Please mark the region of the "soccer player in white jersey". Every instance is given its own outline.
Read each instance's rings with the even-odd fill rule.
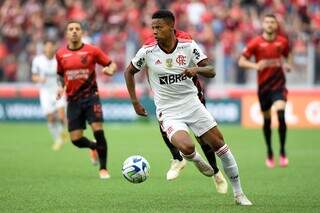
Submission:
[[[211,115],[200,101],[197,95],[197,89],[192,81],[192,77],[198,74],[212,79],[215,75],[214,67],[209,64],[208,60],[196,43],[192,40],[178,38],[175,36],[174,23],[175,17],[169,10],[158,10],[152,16],[152,28],[156,41],[152,43],[144,45],[137,53],[125,71],[125,78],[129,94],[134,108],[137,114],[143,116],[147,116],[147,112],[140,103],[136,95],[135,87],[134,74],[146,67],[148,68],[148,80],[153,91],[157,117],[161,125],[162,129],[166,132],[171,143],[178,148],[185,159],[193,162],[200,172],[206,176],[212,177],[214,173],[212,167],[203,160],[196,150],[189,132],[189,127],[193,133],[211,146],[221,160],[225,173],[229,179],[233,189],[234,197],[236,204],[243,205],[252,205],[243,192],[240,182],[237,164],[231,152],[225,143],[215,121]]]
[[[56,95],[58,87],[57,82],[57,63],[55,57],[55,42],[48,40],[44,42],[43,54],[37,56],[33,59],[32,64],[32,80],[39,85],[40,101],[41,107],[43,111],[47,118],[48,126],[49,130],[52,135],[54,142],[52,147],[55,151],[59,150],[67,138],[66,139],[65,126],[66,121],[65,116],[65,107],[66,103],[64,98],[56,101]]]

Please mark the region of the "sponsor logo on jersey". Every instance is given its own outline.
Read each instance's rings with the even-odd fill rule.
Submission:
[[[179,82],[180,82],[187,79],[187,76],[184,74],[172,74],[168,75],[162,76],[159,77],[159,81],[161,85],[168,84],[173,84]]]
[[[154,63],[157,65],[162,64],[160,60],[159,59]]]
[[[73,70],[67,70],[66,72],[67,80],[85,79],[88,79],[89,75],[89,69],[77,69]]]
[[[137,67],[141,68],[145,61],[145,58],[140,58],[136,63]]]
[[[170,58],[168,59],[166,59],[166,66],[169,68],[173,67],[172,66],[172,61],[174,61]]]
[[[193,49],[193,54],[194,54],[196,59],[198,60],[200,58],[200,54],[198,50],[197,49]]]
[[[176,59],[176,62],[180,65],[178,66],[186,65],[186,56],[182,55],[178,55]]]

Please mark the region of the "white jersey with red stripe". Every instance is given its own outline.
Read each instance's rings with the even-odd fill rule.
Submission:
[[[207,57],[195,42],[190,38],[186,38],[186,36],[180,36],[176,32],[176,36],[178,41],[175,48],[170,54],[161,49],[155,40],[147,42],[137,53],[131,62],[136,69],[140,70],[146,67],[148,71],[148,76],[151,88],[154,93],[154,100],[157,110],[157,117],[164,112],[168,115],[172,114],[183,113],[194,109],[201,104],[197,95],[197,89],[193,83],[192,79],[182,74],[186,68],[193,67],[201,61],[207,58]]]

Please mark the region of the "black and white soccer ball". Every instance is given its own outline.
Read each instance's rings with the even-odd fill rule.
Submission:
[[[148,161],[143,157],[139,155],[135,155],[127,158],[124,162],[122,168],[122,173],[126,180],[127,180],[132,183],[141,183],[145,181],[148,177],[149,175],[149,171],[150,167]]]

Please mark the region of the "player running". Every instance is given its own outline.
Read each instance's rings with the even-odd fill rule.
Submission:
[[[228,184],[222,173],[220,171],[216,163],[216,158],[214,152],[210,146],[198,137],[196,138],[200,145],[210,165],[214,171],[214,175],[212,176],[217,192],[223,194],[227,193]],[[166,133],[162,129],[160,125],[160,132],[162,137],[172,156],[171,164],[169,169],[166,175],[166,179],[170,181],[176,179],[179,175],[182,170],[186,165],[186,161],[181,155],[178,149],[172,144],[168,138]],[[204,90],[197,75],[191,79],[197,88],[199,98],[202,104],[205,106]],[[176,37],[183,39],[192,39],[190,35],[183,31],[175,30]],[[153,36],[151,38],[147,39],[146,43],[157,42]]]
[[[65,141],[67,140],[67,136],[64,129],[65,129],[66,120],[65,117],[65,105],[66,105],[64,97],[59,100],[56,100],[55,96],[51,94],[56,94],[58,89],[57,78],[57,62],[54,56],[55,54],[55,41],[46,40],[44,43],[43,54],[38,55],[33,59],[31,68],[32,74],[32,81],[39,85],[39,97],[42,110],[45,115],[46,115],[48,128],[52,136],[54,141],[52,149],[56,151],[60,149]]]
[[[91,149],[91,156],[94,163],[98,154],[100,165],[99,175],[101,179],[106,179],[111,178],[107,169],[107,143],[104,135],[103,126],[103,114],[97,86],[95,69],[95,65],[99,64],[104,67],[102,72],[107,75],[112,76],[116,69],[116,64],[109,59],[109,57],[98,48],[94,46],[82,43],[82,39],[83,31],[80,22],[74,21],[70,21],[67,25],[66,32],[67,46],[59,49],[56,54],[58,65],[58,71],[60,86],[57,98],[60,98],[65,90],[67,97],[67,107],[68,129],[72,143],[79,148],[87,148]],[[90,125],[97,143],[91,141],[83,136],[83,130],[86,129],[86,123],[87,121]]]
[[[258,73],[258,96],[264,121],[263,126],[263,131],[267,149],[267,157],[265,162],[267,167],[271,168],[275,167],[274,157],[271,142],[271,107],[273,106],[277,113],[278,117],[279,126],[278,130],[280,138],[280,156],[279,163],[281,167],[286,167],[289,161],[286,154],[285,147],[286,135],[287,127],[285,119],[285,110],[287,98],[287,89],[285,83],[285,79],[284,70],[289,71],[291,70],[291,65],[284,62],[284,58],[289,58],[289,46],[288,41],[285,37],[278,35],[278,23],[275,16],[273,14],[269,14],[264,16],[262,25],[263,29],[263,33],[250,41],[244,50],[239,60],[239,66],[244,68],[256,70]],[[253,55],[256,62],[251,62],[250,59]]]
[[[152,15],[152,27],[156,42],[144,45],[137,53],[125,71],[125,79],[132,103],[137,114],[143,116],[148,116],[144,108],[140,103],[136,95],[135,88],[134,74],[146,67],[148,68],[148,76],[151,87],[154,93],[154,99],[156,107],[156,113],[162,129],[167,135],[171,143],[178,148],[185,159],[193,162],[200,172],[206,176],[212,177],[214,172],[211,166],[205,162],[196,150],[191,137],[188,132],[188,128],[191,128],[194,134],[199,137],[213,148],[218,156],[222,161],[225,173],[228,177],[231,183],[236,203],[242,205],[252,205],[243,192],[240,181],[237,164],[228,146],[224,143],[222,135],[218,129],[217,124],[211,115],[200,101],[197,95],[197,89],[192,81],[192,77],[199,75],[209,78],[215,77],[214,68],[209,63],[207,58],[198,46],[193,40],[180,38],[175,35],[174,26],[174,16],[169,10],[159,10]]]

